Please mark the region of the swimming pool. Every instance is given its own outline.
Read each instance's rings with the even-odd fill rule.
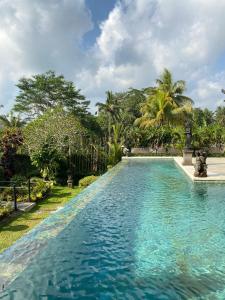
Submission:
[[[0,295],[0,299],[32,300],[41,299],[55,300],[82,299],[209,299],[225,299],[225,185],[212,183],[192,183],[175,164],[172,160],[146,159],[126,159],[102,177],[62,209],[53,215],[0,256],[0,276],[3,281],[10,283]]]

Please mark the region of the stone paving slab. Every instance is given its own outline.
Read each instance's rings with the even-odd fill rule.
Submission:
[[[136,158],[143,159],[147,159],[145,158],[152,159],[164,159],[162,160],[172,159],[176,162],[178,166],[182,168],[182,169],[191,180],[195,182],[218,182],[225,183],[225,157],[209,157],[206,162],[208,167],[207,171],[208,175],[208,177],[203,178],[193,177],[194,171],[195,158],[192,159],[194,165],[190,166],[183,166],[182,164],[183,158],[181,157],[173,157],[165,156],[160,157],[154,156],[155,157],[147,156],[135,156],[133,157],[123,157],[123,159],[138,159]]]
[[[206,162],[208,167],[207,171],[208,175],[208,177],[203,178],[193,177],[194,171],[195,158],[193,158],[193,166],[183,166],[182,164],[183,158],[181,157],[174,157],[174,160],[183,170],[193,181],[217,182],[225,182],[225,158],[221,157],[209,157]]]

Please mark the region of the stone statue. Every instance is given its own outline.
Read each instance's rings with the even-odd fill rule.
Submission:
[[[197,152],[195,168],[194,176],[197,177],[207,177],[207,168],[206,159],[207,157],[205,152],[200,151],[198,152]]]
[[[185,132],[186,136],[185,149],[191,149],[192,134],[191,129],[191,125],[190,121],[186,121],[185,126]]]
[[[129,152],[130,152],[128,148],[127,149],[124,145],[120,148],[122,148],[122,151],[125,156],[129,156]]]

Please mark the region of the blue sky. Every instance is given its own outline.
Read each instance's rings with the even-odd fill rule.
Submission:
[[[85,34],[83,43],[85,47],[91,47],[95,43],[96,39],[100,34],[101,32],[99,27],[102,22],[107,19],[108,16],[110,12],[114,7],[117,1],[113,0],[86,0],[86,4],[87,6],[91,11],[92,17],[92,21],[94,26],[93,30],[90,31]]]
[[[162,72],[165,67],[171,70],[175,80],[182,79],[187,83],[187,95],[193,98],[197,107],[207,107],[214,109],[219,105],[223,105],[223,95],[220,90],[225,87],[225,26],[225,0],[220,0],[215,6],[215,0],[31,0],[0,0],[0,104],[4,104],[4,112],[8,112],[12,107],[18,91],[15,86],[19,78],[52,70],[59,74],[63,74],[66,79],[73,80],[75,84],[90,101],[93,110],[96,102],[105,100],[105,91],[110,90],[115,92],[124,91],[130,87],[141,88],[153,85],[156,79]]]

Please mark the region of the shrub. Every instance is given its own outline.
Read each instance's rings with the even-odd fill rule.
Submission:
[[[39,178],[32,178],[31,181],[32,186],[31,193],[31,199],[32,201],[36,201],[43,198],[47,196],[51,190],[52,186],[53,186],[53,182],[49,181],[44,181],[43,179]]]
[[[99,176],[90,175],[92,176],[87,176],[79,180],[79,187],[86,187],[95,181],[98,177]]]
[[[15,175],[11,178],[10,182],[16,185],[17,186],[22,186],[27,185],[27,178],[25,176],[19,175]]]
[[[11,201],[13,200],[12,193],[12,188],[10,187],[6,187],[8,188],[4,188],[0,193],[0,202],[3,201]]]
[[[0,218],[4,217],[5,216],[10,214],[13,210],[13,208],[10,202],[3,204],[0,200]]]
[[[13,201],[13,186],[15,183],[16,189],[16,197],[18,202],[23,201],[27,201],[28,197],[28,186],[26,177],[19,175],[15,175],[11,178],[10,182],[10,186],[9,187],[5,187],[0,193],[0,201]]]
[[[32,178],[31,181],[31,201],[36,201],[45,197],[49,194],[50,191],[53,184],[52,182],[47,182],[40,178]],[[28,185],[27,181],[24,181],[24,178],[20,176],[14,176],[12,180],[16,185],[16,194],[17,200],[18,202],[27,201],[28,199]],[[0,193],[0,201],[12,201],[13,199],[13,192],[12,187],[5,187]]]

